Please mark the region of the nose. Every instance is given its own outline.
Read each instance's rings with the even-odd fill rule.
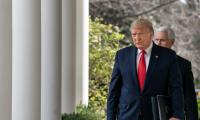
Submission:
[[[158,44],[159,45],[161,45],[161,41],[159,39]]]
[[[161,45],[161,41],[162,40],[159,39],[155,40],[155,41],[157,45]]]
[[[135,40],[136,38],[137,40],[141,38],[139,34],[136,34],[135,36]]]

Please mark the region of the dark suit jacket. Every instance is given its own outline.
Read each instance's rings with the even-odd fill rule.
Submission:
[[[107,101],[107,120],[122,120],[137,120],[140,113],[144,118],[144,120],[153,120],[152,113],[151,100],[151,96],[156,96],[154,95],[160,94],[167,95],[170,88],[172,98],[172,102],[173,116],[179,118],[183,119],[183,108],[184,110],[183,97],[181,83],[181,76],[176,60],[176,56],[175,52],[169,49],[157,46],[158,45],[153,44],[151,55],[147,72],[144,88],[142,92],[140,92],[138,83],[136,66],[136,62],[137,48],[132,46],[119,50],[116,54],[115,62],[114,66],[111,80],[109,88],[109,93]]]
[[[183,88],[184,98],[185,109],[186,115],[187,120],[198,120],[198,109],[196,96],[193,80],[193,74],[191,70],[191,62],[179,56],[176,58],[179,60],[177,60],[181,71],[182,77]]]

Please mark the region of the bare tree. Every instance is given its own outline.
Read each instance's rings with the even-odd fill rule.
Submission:
[[[200,42],[200,29],[199,31],[200,25],[200,7],[199,0],[186,0],[185,4],[180,1],[182,0],[124,0],[90,0],[90,15],[93,17],[99,17],[103,18],[106,23],[111,23],[117,25],[121,28],[122,32],[126,34],[127,38],[124,40],[130,39],[129,32],[129,26],[132,21],[133,20],[140,16],[146,17],[151,20],[156,28],[162,25],[166,25],[171,26],[175,30],[176,36],[176,42],[173,48],[180,55],[192,61],[193,70],[195,78],[200,80],[200,48],[199,50]]]

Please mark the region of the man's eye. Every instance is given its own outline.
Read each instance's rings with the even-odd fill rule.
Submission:
[[[136,34],[131,34],[134,36],[136,36]]]

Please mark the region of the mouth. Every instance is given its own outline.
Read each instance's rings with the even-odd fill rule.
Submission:
[[[143,44],[140,42],[135,42],[135,44]]]

